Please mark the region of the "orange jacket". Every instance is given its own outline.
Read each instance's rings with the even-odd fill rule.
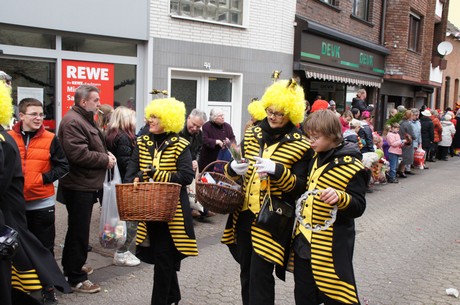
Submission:
[[[24,196],[26,201],[48,198],[54,195],[54,187],[53,183],[43,184],[43,174],[51,170],[52,166],[50,158],[50,150],[51,144],[55,136],[54,134],[44,129],[43,125],[31,139],[26,148],[21,132],[21,121],[8,132],[14,139],[18,146],[21,157],[24,180]]]
[[[433,116],[429,117],[432,119],[434,126],[434,141],[432,142],[436,143],[440,142],[442,138],[442,126],[439,119],[437,117]]]

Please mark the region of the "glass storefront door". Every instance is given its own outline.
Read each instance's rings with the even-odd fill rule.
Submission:
[[[56,108],[55,97],[56,63],[53,61],[38,61],[0,58],[0,69],[8,74],[12,77],[13,101],[15,108],[15,116],[18,118],[17,106],[21,99],[27,97],[34,97],[44,103],[44,112],[46,116],[44,123],[46,128],[52,131],[54,131],[56,127]]]

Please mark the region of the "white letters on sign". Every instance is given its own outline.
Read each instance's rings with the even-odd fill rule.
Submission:
[[[67,66],[67,78],[71,79],[94,80],[99,80],[108,81],[109,79],[109,69],[105,68],[86,67],[82,66]]]

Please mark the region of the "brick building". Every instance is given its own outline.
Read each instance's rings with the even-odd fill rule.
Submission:
[[[294,71],[301,76],[308,99],[311,103],[317,95],[321,95],[324,99],[336,101],[338,111],[349,109],[358,89],[363,88],[367,91],[367,104],[378,104],[379,98],[379,89],[383,82],[385,56],[389,55],[389,51],[383,44],[383,27],[385,12],[382,1],[364,1],[365,6],[355,5],[355,1],[330,1],[310,0],[310,1],[297,1],[296,35],[294,54]]]
[[[386,57],[384,82],[380,91],[386,114],[392,108],[403,105],[407,108],[419,108],[423,105],[434,107],[435,101],[439,99],[443,76],[446,63],[437,51],[437,46],[444,40],[447,23],[449,1],[431,0],[388,0],[387,5],[385,35],[385,44],[391,51],[390,55]]]
[[[336,101],[340,111],[348,108],[354,95],[359,88],[364,88],[368,93],[368,104],[374,104],[376,129],[381,130],[391,108],[402,104],[408,107],[419,107],[424,104],[431,105],[434,101],[435,88],[440,88],[442,81],[442,65],[446,64],[432,48],[443,41],[445,28],[447,23],[448,1],[432,0],[355,0],[351,1],[333,0],[298,0],[297,4],[296,31],[294,50],[294,71],[303,79],[309,100],[317,94]],[[334,48],[341,51],[333,53]]]
[[[443,85],[441,89],[441,94],[438,95],[439,99],[436,100],[436,109],[444,109],[448,107],[456,110],[456,103],[460,101],[460,93],[459,89],[460,76],[460,72],[458,68],[460,65],[460,31],[458,27],[451,23],[448,23],[446,35],[446,41],[452,44],[452,52],[446,55],[445,58],[447,62],[447,67],[444,73],[444,80]]]

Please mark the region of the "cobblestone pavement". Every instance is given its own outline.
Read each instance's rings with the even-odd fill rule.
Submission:
[[[460,158],[455,157],[446,162],[429,163],[430,170],[415,170],[416,175],[405,179],[400,179],[400,183],[376,186],[374,193],[367,194],[367,209],[364,215],[356,221],[357,234],[354,259],[355,271],[361,303],[370,305],[383,304],[437,304],[460,304],[460,300],[446,294],[446,288],[460,288],[460,230],[459,226],[460,204],[457,194],[458,169],[460,165]],[[182,294],[181,305],[222,304],[241,304],[238,266],[225,246],[219,242],[227,216],[218,215],[201,222],[194,222],[200,253],[198,257],[188,258],[183,261],[179,278]],[[90,280],[100,283],[103,289],[100,293],[90,295],[75,293],[67,295],[58,294],[60,304],[110,305],[127,304],[146,305],[150,304],[153,275],[153,267],[143,263],[137,267],[119,267],[111,265],[113,251],[101,248],[97,239],[99,206],[95,204],[90,244],[95,248],[89,254],[88,263],[96,269]],[[276,305],[293,304],[293,276],[288,274],[286,282],[276,280]],[[56,252],[59,265],[62,245],[66,229],[66,210],[61,204],[57,204],[57,225],[58,231]]]

